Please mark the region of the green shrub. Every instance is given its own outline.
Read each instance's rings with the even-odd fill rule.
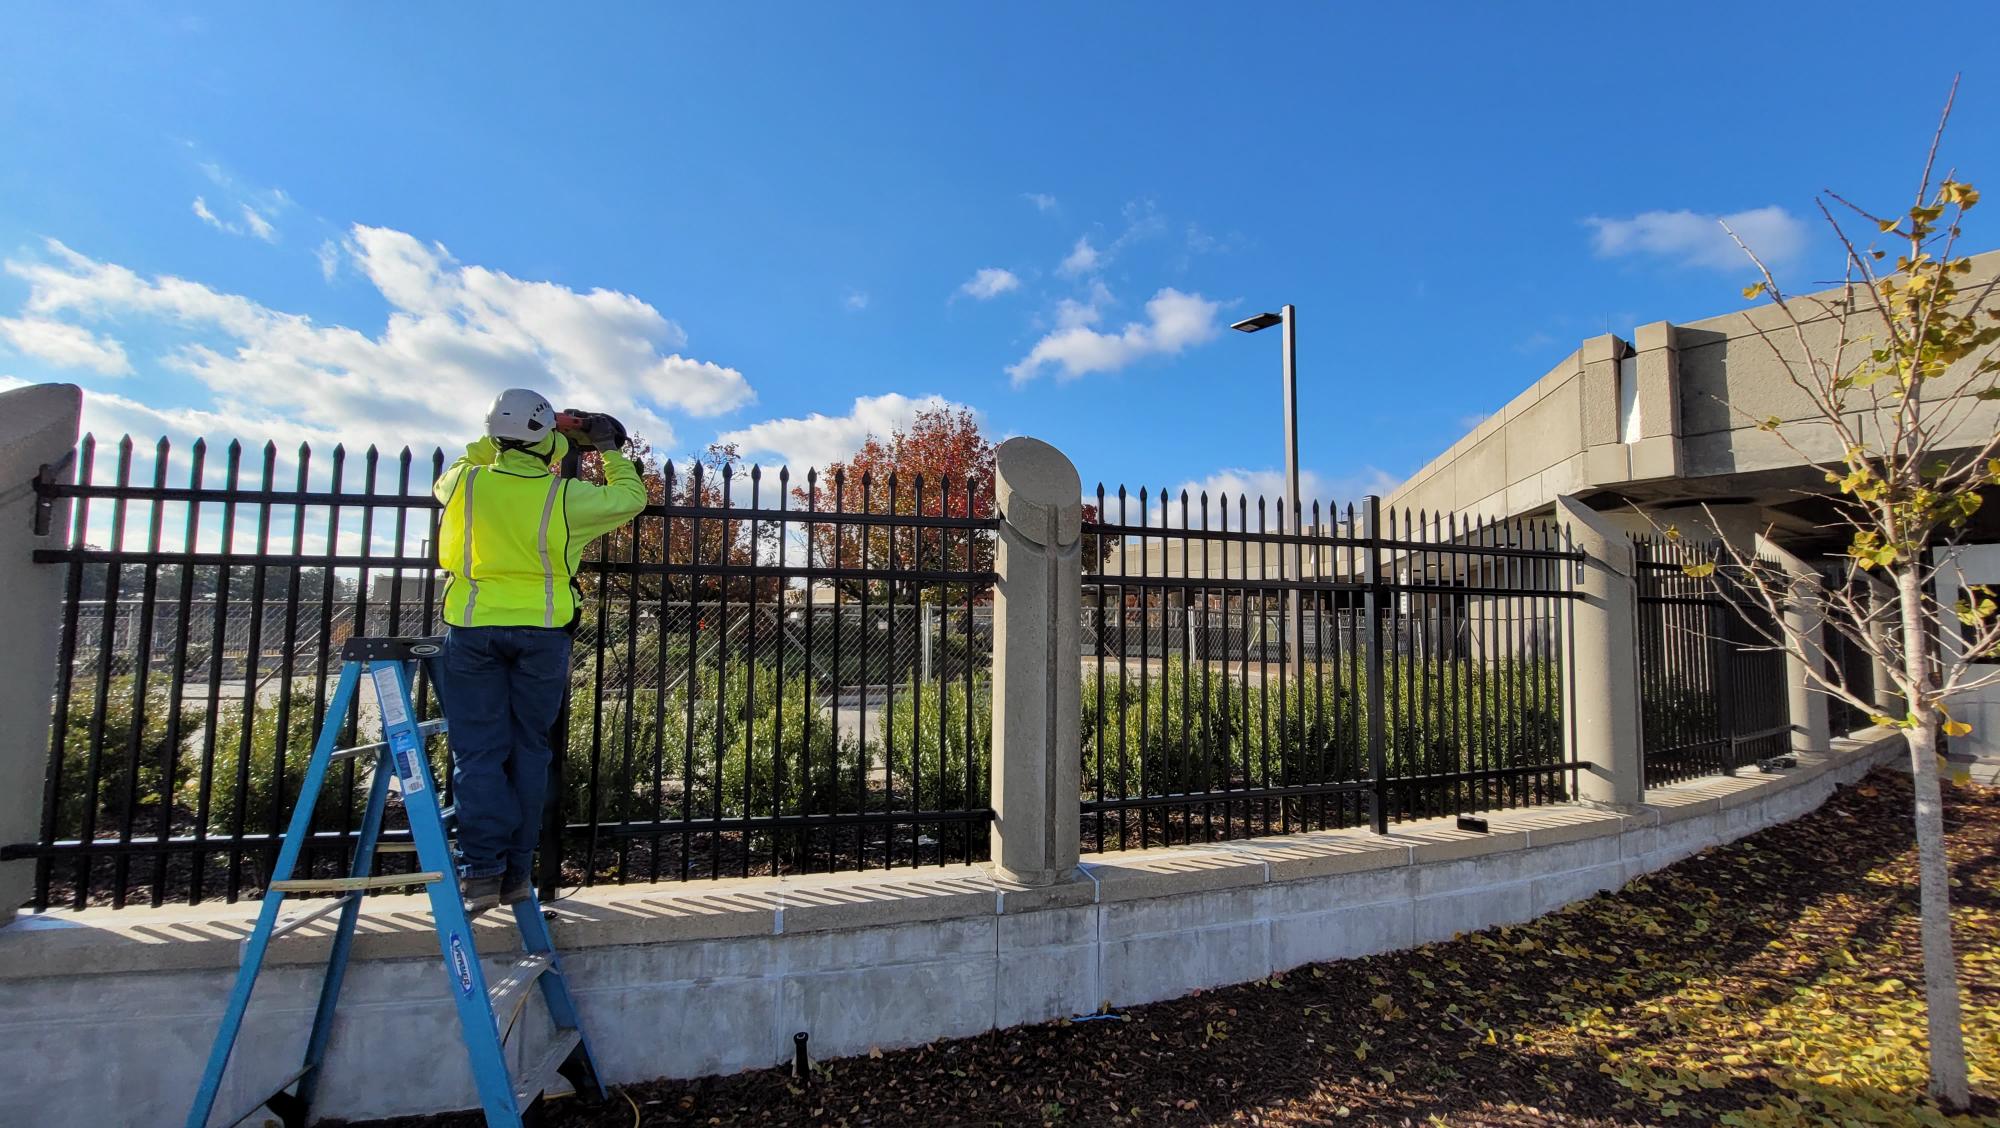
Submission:
[[[1220,670],[1171,659],[1142,679],[1135,670],[1099,679],[1087,671],[1083,687],[1081,727],[1085,792],[1093,795],[1100,781],[1108,794],[1176,794],[1224,788],[1286,787],[1369,778],[1368,703],[1353,671],[1329,669],[1302,684],[1288,679],[1259,685]],[[1526,660],[1452,663],[1398,659],[1385,663],[1382,682],[1384,775],[1394,779],[1546,764],[1560,761],[1563,745],[1559,706],[1549,663]]]
[[[244,770],[244,712],[239,706],[224,705],[216,721],[207,824],[210,833],[225,833],[234,823],[238,801],[243,802],[243,826],[249,831],[289,822],[318,732],[314,725],[315,695],[310,687],[292,688],[281,735],[278,702],[258,702],[249,712],[248,768]],[[340,796],[339,777],[331,772],[315,809],[322,818],[337,815],[344,804],[350,817],[358,817],[366,805],[366,784],[358,783],[352,796]],[[193,741],[186,751],[176,790],[177,803],[188,812],[196,812],[199,796],[200,741]],[[276,788],[280,749],[285,770],[282,794]],[[379,739],[376,733],[363,732],[358,738],[364,742]]]
[[[884,733],[871,746],[871,755],[878,751],[897,783],[898,806],[929,810],[962,810],[990,806],[991,752],[991,686],[982,679],[972,687],[968,719],[968,691],[963,679],[953,679],[940,688],[934,681],[900,687],[882,711]],[[968,720],[971,740],[967,742]]]
[[[189,734],[198,733],[207,720],[205,707],[185,704],[177,729],[169,730],[170,692],[160,681],[149,685],[144,705],[145,721],[138,745],[137,788],[130,789],[134,685],[132,676],[110,678],[100,719],[92,683],[79,683],[69,705],[64,723],[56,834],[59,838],[80,835],[91,789],[90,750],[99,731],[103,735],[96,772],[98,832],[121,825],[126,807],[135,803],[148,830],[157,826],[159,806],[165,799],[163,761],[170,755],[175,756],[177,777],[189,771],[183,747]]]
[[[693,817],[768,817],[781,814],[822,814],[860,809],[856,770],[859,752],[852,742],[840,740],[831,721],[819,715],[816,696],[807,677],[787,674],[781,690],[774,667],[736,662],[719,671],[711,666],[696,672],[691,702],[687,683],[666,692],[639,688],[604,699],[595,747],[597,801],[593,815],[591,805],[593,746],[592,705],[587,689],[574,698],[565,769],[565,818],[606,821],[654,819],[656,793],[660,819],[678,819],[691,810]],[[813,715],[810,735],[805,717]]]

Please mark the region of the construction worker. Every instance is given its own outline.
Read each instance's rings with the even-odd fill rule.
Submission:
[[[442,603],[446,634],[442,693],[451,749],[463,896],[469,914],[528,898],[531,889],[530,865],[537,844],[552,752],[550,736],[569,679],[572,633],[580,605],[573,580],[586,544],[632,519],[647,503],[647,491],[639,471],[620,450],[628,437],[620,422],[606,414],[555,411],[546,398],[528,389],[510,389],[497,396],[486,417],[486,433],[436,480],[434,494],[444,507],[438,533],[439,566],[450,574]],[[601,452],[604,485],[558,476],[553,469],[571,447]]]

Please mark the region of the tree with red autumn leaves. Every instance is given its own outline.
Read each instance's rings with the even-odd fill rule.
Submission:
[[[985,520],[994,516],[994,448],[969,408],[940,406],[920,411],[908,427],[895,430],[885,439],[870,433],[856,453],[813,474],[792,492],[799,507],[826,512]],[[846,570],[987,572],[993,568],[994,541],[991,532],[982,529],[838,522],[822,522],[810,528],[807,548],[813,567]],[[834,581],[848,594],[859,596],[865,587],[881,597],[956,598],[944,585],[842,576]]]
[[[989,520],[995,516],[995,449],[970,408],[937,405],[919,412],[908,427],[895,430],[885,439],[870,433],[853,456],[829,465],[793,492],[801,507],[848,512]],[[815,568],[988,572],[994,567],[995,540],[991,531],[923,526],[830,524],[814,528],[808,548]],[[1110,545],[1086,534],[1082,554],[1084,571],[1095,572]],[[946,584],[924,587],[916,599],[956,599],[963,593]],[[897,581],[872,580],[871,594],[887,597],[901,593]],[[847,594],[859,596],[865,581],[851,576],[836,581]],[[1096,506],[1083,505],[1085,523],[1097,520]]]

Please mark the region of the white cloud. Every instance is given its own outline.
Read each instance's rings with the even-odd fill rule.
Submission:
[[[672,431],[663,414],[716,415],[752,401],[755,396],[740,371],[681,355],[687,335],[637,296],[601,289],[584,292],[456,262],[444,248],[396,231],[356,225],[345,252],[391,306],[386,327],[377,335],[267,308],[251,299],[171,276],[143,277],[125,267],[93,260],[51,240],[46,261],[7,261],[6,270],[30,284],[25,310],[35,320],[151,317],[182,331],[186,338],[161,363],[196,379],[210,391],[215,415],[262,433],[280,426],[418,447],[453,441],[474,429],[495,392],[509,386],[536,386],[560,404],[611,410],[658,445],[671,444]]]
[[[722,443],[735,443],[746,457],[770,454],[799,472],[849,458],[871,434],[885,438],[898,429],[906,429],[919,412],[937,408],[956,408],[960,406],[936,394],[919,397],[892,393],[857,398],[848,414],[834,417],[815,412],[805,417],[772,419],[718,435]]]
[[[192,211],[203,222],[220,231],[234,235],[254,237],[266,242],[275,242],[277,238],[276,229],[267,217],[249,204],[238,205],[243,222],[239,223],[225,221],[218,217],[208,205],[204,196],[198,195],[192,203]],[[277,200],[284,201],[283,194],[274,191]]]
[[[1058,301],[1056,312],[1056,322],[1059,329],[1065,329],[1096,324],[1101,320],[1104,308],[1115,303],[1113,295],[1101,280],[1092,279],[1088,299],[1063,298]]]
[[[1220,303],[1165,287],[1146,303],[1147,323],[1130,322],[1118,334],[1101,333],[1079,319],[1089,307],[1077,306],[1059,311],[1059,316],[1068,316],[1076,322],[1043,337],[1023,360],[1007,369],[1016,387],[1036,377],[1045,366],[1057,366],[1060,378],[1072,378],[1096,371],[1116,371],[1145,356],[1177,354],[1187,347],[1213,339],[1218,331],[1216,315]]]
[[[1001,268],[987,267],[979,270],[959,288],[960,292],[982,301],[1019,288],[1020,280],[1012,272]]]
[[[1701,214],[1690,211],[1649,211],[1627,218],[1587,217],[1583,222],[1592,229],[1593,250],[1602,258],[1648,255],[1682,265],[1728,270],[1750,269],[1750,260],[1732,240],[1724,224],[1769,264],[1781,264],[1799,257],[1808,242],[1807,223],[1776,205],[1725,215]]]
[[[1022,194],[1023,198],[1035,206],[1039,212],[1048,213],[1058,208],[1058,200],[1050,194],[1029,192]]]
[[[325,281],[332,282],[340,268],[341,252],[339,244],[333,238],[322,241],[316,253],[322,275]]]
[[[271,223],[255,209],[246,204],[241,207],[244,222],[250,234],[267,242],[274,242],[277,234]]]
[[[1097,268],[1100,263],[1100,255],[1090,242],[1088,236],[1080,236],[1070,253],[1058,266],[1058,273],[1071,277],[1087,273]]]
[[[217,196],[217,203],[211,206],[204,194],[196,197],[192,205],[193,213],[205,223],[228,234],[255,238],[268,243],[276,243],[280,235],[275,220],[295,207],[294,203],[284,191],[276,187],[260,188],[242,182],[215,161],[201,161],[197,166],[213,187],[211,193]],[[225,214],[232,214],[240,218],[227,221],[217,214],[218,207]]]
[[[858,290],[850,290],[844,300],[844,307],[851,312],[859,312],[868,308],[871,299],[867,292]]]
[[[1222,468],[1199,479],[1187,480],[1174,490],[1176,515],[1178,491],[1185,490],[1191,497],[1191,519],[1199,521],[1198,497],[1205,490],[1215,506],[1225,494],[1230,500],[1230,517],[1233,524],[1237,518],[1237,499],[1246,497],[1252,522],[1260,499],[1267,503],[1267,520],[1273,529],[1287,493],[1284,472],[1279,469]],[[1386,496],[1401,480],[1374,466],[1365,466],[1351,474],[1330,476],[1301,467],[1300,491],[1309,524],[1312,520],[1311,506],[1319,504],[1321,522],[1368,495]],[[1218,509],[1210,508],[1211,528],[1221,521]]]
[[[124,349],[117,340],[96,335],[82,327],[42,317],[17,318],[0,318],[0,338],[16,350],[66,368],[87,368],[107,376],[128,375],[132,370]]]

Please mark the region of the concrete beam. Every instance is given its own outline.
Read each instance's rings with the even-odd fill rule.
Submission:
[[[1568,690],[1564,706],[1568,758],[1590,764],[1579,775],[1579,798],[1586,803],[1620,811],[1636,806],[1643,798],[1642,743],[1636,621],[1637,608],[1634,552],[1628,535],[1571,496],[1556,498],[1556,517],[1567,525],[1573,545],[1587,555],[1574,588],[1579,597],[1568,601],[1571,632]]]
[[[1075,870],[1079,851],[1081,748],[1080,744],[1081,484],[1074,466],[1059,450],[1039,440],[1016,436],[996,448],[996,499],[1001,519],[997,550],[993,645],[992,796],[995,813],[990,854],[1001,876],[1026,885],[1048,885],[1064,880]]]
[[[7,640],[8,676],[0,679],[0,716],[8,720],[0,730],[0,845],[38,840],[44,783],[49,759],[52,681],[57,659],[63,574],[60,568],[32,561],[35,549],[60,547],[68,541],[69,504],[63,500],[38,516],[39,498],[31,484],[47,466],[60,481],[71,481],[82,403],[82,389],[68,384],[43,384],[0,392],[0,589],[8,593],[0,603],[0,637]],[[0,926],[9,921],[30,895],[35,867],[33,860],[0,862]]]

